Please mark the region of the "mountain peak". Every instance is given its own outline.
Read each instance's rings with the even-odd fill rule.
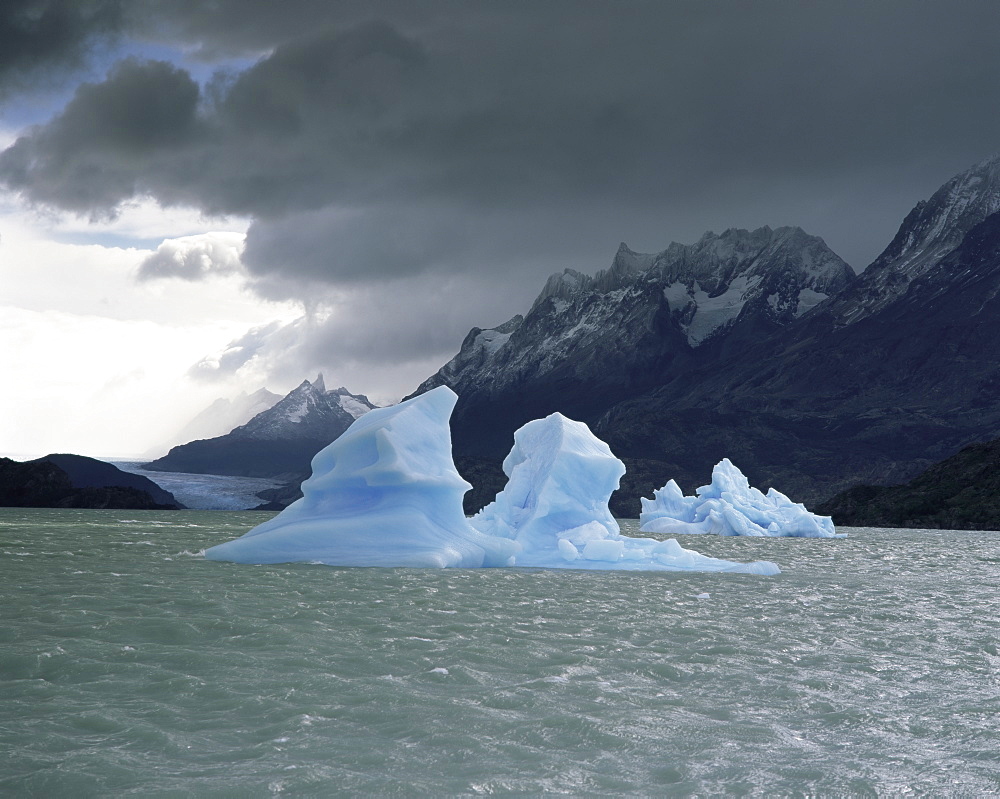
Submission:
[[[961,243],[966,234],[989,216],[1000,211],[1000,155],[993,155],[952,178],[925,200],[919,201],[905,218],[891,243],[860,276],[855,285],[833,309],[841,324],[848,324],[887,306],[907,292],[910,283],[928,272]]]
[[[995,173],[1000,171],[1000,151],[991,155],[969,169],[967,173],[979,174],[986,173]]]
[[[345,387],[331,392],[326,391],[323,375],[319,374],[314,381],[305,380],[269,409],[260,413],[243,425],[233,430],[231,435],[237,438],[264,440],[295,439],[310,439],[321,440],[328,436],[335,437],[356,419],[374,407],[363,395],[353,395]]]
[[[594,278],[567,267],[563,272],[550,275],[532,306],[532,311],[546,300],[551,298],[569,301],[578,294],[591,288],[593,284]]]
[[[691,346],[697,346],[734,321],[748,302],[758,307],[772,319],[784,325],[845,288],[855,276],[853,270],[829,248],[822,238],[810,235],[797,226],[778,227],[763,226],[755,229],[729,228],[719,235],[709,230],[693,245],[673,244],[657,254],[636,253],[622,241],[611,266],[591,277],[571,269],[550,276],[531,309],[532,313],[547,300],[554,300],[558,312],[582,296],[611,294],[632,287],[658,286]]]

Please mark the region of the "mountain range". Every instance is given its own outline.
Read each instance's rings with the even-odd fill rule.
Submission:
[[[819,239],[795,227],[707,233],[694,245],[672,244],[660,253],[638,254],[622,244],[608,269],[592,277],[569,270],[551,277],[529,311],[491,329],[472,328],[455,357],[413,393],[448,384],[460,397],[451,425],[459,465],[503,486],[498,464],[509,450],[515,428],[556,410],[587,423],[631,469],[611,506],[621,514],[634,517],[639,498],[673,477],[688,491],[707,481],[713,464],[728,456],[760,487],[774,486],[800,501],[817,502],[857,483],[901,483],[966,445],[1000,435],[1000,355],[996,334],[1000,323],[1000,158],[991,158],[952,179],[908,213],[890,244],[859,276]]]
[[[995,336],[1000,317],[1000,158],[991,158],[950,180],[906,215],[895,237],[869,267],[857,275],[822,239],[795,227],[709,232],[692,245],[674,243],[658,253],[638,253],[622,242],[608,269],[591,276],[569,269],[550,277],[530,309],[493,328],[472,328],[455,356],[410,396],[447,384],[460,395],[451,425],[456,465],[475,488],[466,497],[466,511],[475,512],[506,482],[500,466],[518,426],[556,411],[589,424],[629,468],[611,503],[616,515],[636,516],[639,498],[673,478],[688,492],[707,481],[714,463],[729,456],[757,486],[773,486],[801,501],[815,504],[860,483],[878,486],[904,482],[967,445],[1000,436],[1000,365]],[[246,397],[267,407],[229,433],[177,446],[146,469],[285,478],[291,488],[272,497],[280,505],[292,499],[313,455],[374,405],[343,388],[327,392],[321,375],[275,402],[274,395]]]

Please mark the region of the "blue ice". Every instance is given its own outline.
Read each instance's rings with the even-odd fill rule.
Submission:
[[[664,487],[655,491],[653,500],[641,498],[640,531],[667,535],[709,533],[726,536],[841,538],[847,535],[837,533],[830,517],[816,515],[772,487],[765,494],[750,485],[745,475],[726,458],[713,468],[712,483],[697,489],[697,496],[685,496],[674,480],[670,480]]]
[[[449,419],[458,396],[445,386],[397,405],[373,410],[358,418],[341,436],[313,457],[311,477],[302,484],[303,497],[240,538],[206,550],[206,558],[248,563],[314,562],[343,566],[474,567],[512,565],[516,546],[513,541],[480,533],[468,523],[462,508],[462,497],[471,487],[456,471],[452,458]]]
[[[623,536],[607,505],[626,467],[586,425],[555,413],[545,418],[531,421],[516,431],[514,447],[502,465],[509,482],[495,500],[470,521],[481,532],[514,540],[519,545],[515,563],[520,566],[562,567],[609,570],[714,571],[778,574],[780,569],[771,562],[737,563],[710,557],[682,548],[676,541]]]
[[[738,563],[712,558],[684,549],[675,541],[623,537],[606,504],[625,470],[622,464],[586,426],[557,414],[527,424],[515,433],[515,445],[503,466],[510,480],[497,499],[470,521],[462,512],[462,496],[471,486],[459,476],[452,459],[449,420],[458,395],[442,386],[398,405],[369,411],[313,459],[311,476],[302,486],[303,498],[238,539],[207,549],[206,558],[244,563],[316,562],[340,566],[445,567],[534,566],[615,570],[715,571],[778,574],[778,567],[771,562]]]

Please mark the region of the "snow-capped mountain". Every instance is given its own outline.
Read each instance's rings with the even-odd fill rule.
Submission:
[[[306,380],[267,410],[258,414],[244,424],[232,430],[231,435],[237,438],[267,440],[327,438],[331,441],[342,433],[356,419],[374,407],[364,395],[353,395],[344,387],[328,391],[321,373],[313,382]]]
[[[896,235],[882,254],[863,272],[858,281],[828,309],[836,316],[839,324],[849,324],[886,306],[903,295],[912,281],[925,274],[946,255],[957,247],[972,228],[1000,209],[1000,154],[974,166],[945,183],[928,200],[919,202],[904,219]]]
[[[719,347],[741,329],[747,335],[773,331],[789,324],[830,295],[843,289],[853,278],[853,270],[820,239],[794,227],[752,230],[730,229],[719,235],[707,233],[694,245],[675,244],[656,254],[639,254],[621,244],[610,268],[592,277],[570,270],[550,277],[529,312],[492,329],[472,329],[456,357],[417,389],[418,394],[444,383],[456,391],[461,399],[452,423],[459,432],[466,422],[466,407],[476,407],[477,447],[489,436],[489,450],[508,450],[509,427],[558,410],[581,419],[662,383],[669,375],[685,371],[689,364],[704,358],[702,351]],[[482,429],[480,411],[485,407],[505,422]],[[458,432],[459,452],[466,437]]]
[[[446,383],[461,395],[452,423],[456,454],[489,467],[509,450],[513,429],[556,410],[587,423],[631,466],[626,480],[636,508],[617,503],[618,512],[637,514],[637,495],[674,477],[688,490],[723,456],[739,460],[754,483],[765,488],[776,481],[798,501],[816,502],[857,482],[901,482],[968,443],[1000,436],[1000,176],[1000,159],[991,159],[955,177],[913,209],[884,253],[858,277],[820,240],[794,228],[731,230],[654,254],[639,254],[622,245],[610,268],[592,277],[568,270],[549,279],[530,311],[494,329],[472,329],[457,356],[418,388],[417,393]]]
[[[674,317],[692,348],[725,331],[748,305],[785,324],[844,288],[855,275],[849,266],[826,246],[821,238],[809,235],[796,226],[773,229],[766,226],[753,231],[732,228],[719,235],[709,232],[693,245],[674,244],[658,254],[635,253],[622,242],[611,267],[592,278],[569,269],[550,277],[535,304],[535,308],[549,298],[560,308],[559,300],[568,304],[588,294],[612,295],[641,283],[660,286]]]
[[[364,395],[353,394],[343,387],[327,391],[323,377],[319,375],[315,381],[306,380],[275,404],[225,435],[203,440],[197,440],[172,448],[167,455],[143,466],[150,470],[260,477],[293,476],[307,470],[312,456],[340,435],[360,416],[375,407]]]

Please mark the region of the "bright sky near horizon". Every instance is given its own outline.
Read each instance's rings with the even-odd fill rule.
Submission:
[[[801,3],[781,0],[754,3],[555,0],[543,4],[326,0],[147,0],[8,0],[0,12],[0,453],[23,458],[59,450],[103,457],[139,456],[157,449],[210,401],[263,387],[283,393],[322,369],[328,383],[388,404],[410,391],[455,353],[470,326],[492,326],[527,308],[549,274],[570,267],[589,273],[608,266],[620,240],[646,253],[730,227],[800,225],[860,270],[888,243],[906,212],[951,176],[1000,150],[1000,5],[969,1]]]

